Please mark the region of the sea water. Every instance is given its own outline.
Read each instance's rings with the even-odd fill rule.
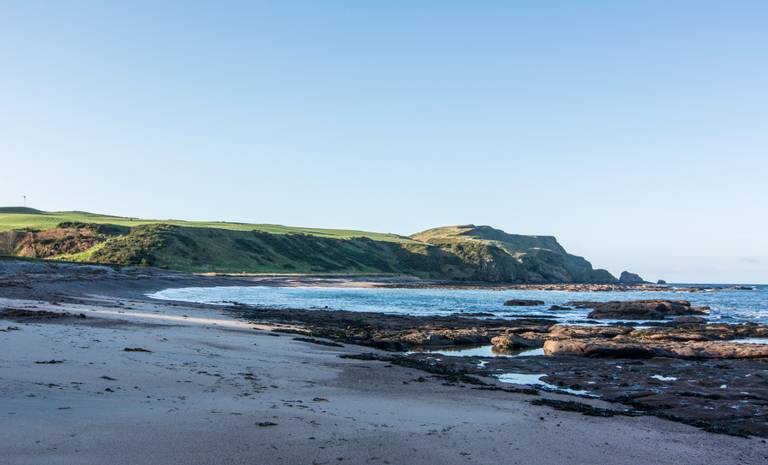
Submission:
[[[224,305],[233,302],[268,308],[289,309],[321,309],[431,316],[485,312],[496,318],[514,318],[545,315],[563,323],[588,323],[586,317],[591,309],[549,310],[552,305],[563,305],[569,301],[598,301],[652,299],[676,299],[689,300],[694,306],[710,306],[711,312],[707,317],[710,321],[735,323],[746,322],[768,323],[768,285],[751,286],[752,290],[736,290],[727,285],[707,285],[704,292],[677,291],[674,287],[688,287],[692,285],[671,286],[667,291],[578,292],[523,290],[473,290],[433,288],[423,289],[322,287],[229,286],[221,287],[195,287],[168,289],[151,294],[153,298]],[[528,307],[507,307],[502,304],[508,299],[528,299],[545,301],[544,305]]]

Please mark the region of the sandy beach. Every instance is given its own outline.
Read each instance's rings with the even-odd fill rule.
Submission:
[[[294,340],[295,335],[271,331],[275,326],[254,324],[237,318],[236,314],[217,307],[148,300],[142,294],[154,289],[208,279],[180,274],[114,276],[89,279],[63,271],[59,275],[20,280],[6,275],[0,293],[0,309],[70,314],[61,318],[50,314],[0,319],[0,409],[3,433],[0,437],[0,463],[9,465],[38,464],[409,464],[759,464],[768,461],[766,440],[709,433],[693,427],[649,416],[601,418],[532,405],[529,395],[477,389],[471,384],[456,385],[422,371],[381,362],[338,357],[377,351],[348,344],[336,347]],[[573,399],[565,395],[544,393],[538,398]],[[616,404],[581,400],[605,408],[617,408]]]
[[[768,214],[768,91],[768,1],[488,1],[1,1],[0,10],[0,465],[768,465]]]

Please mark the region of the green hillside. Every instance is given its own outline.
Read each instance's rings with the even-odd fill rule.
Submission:
[[[490,281],[538,283],[543,282],[575,282],[608,283],[617,281],[608,271],[600,269],[595,270],[589,262],[582,257],[568,254],[553,236],[537,236],[512,234],[487,226],[464,225],[458,226],[436,228],[412,235],[412,239],[433,245],[450,254],[458,257],[472,272],[466,279]]]
[[[62,223],[107,224],[130,227],[155,224],[163,224],[195,228],[211,228],[241,231],[259,231],[274,234],[306,234],[315,236],[342,239],[347,239],[357,237],[365,237],[373,240],[393,242],[412,242],[409,238],[393,234],[380,233],[350,230],[313,228],[291,227],[279,225],[241,223],[218,221],[190,221],[170,219],[163,220],[134,218],[97,214],[78,211],[48,212],[22,207],[0,207],[0,232],[18,229],[31,229],[44,230],[54,228]]]
[[[603,270],[594,270],[585,259],[568,254],[553,237],[512,235],[486,226],[461,226],[432,229],[409,237],[360,231],[288,227],[284,226],[222,222],[196,222],[177,220],[150,220],[77,212],[44,212],[16,207],[0,209],[0,254],[47,259],[123,265],[146,265],[196,272],[343,273],[393,273],[443,279],[498,282],[614,282],[615,278]]]

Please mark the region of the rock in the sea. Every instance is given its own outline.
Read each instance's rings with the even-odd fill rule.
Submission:
[[[678,324],[706,324],[706,319],[702,317],[686,315],[687,316],[679,316],[674,318],[673,323]]]
[[[538,300],[516,299],[507,300],[504,304],[506,306],[535,306],[544,305],[545,302]]]
[[[657,280],[657,284],[660,285],[665,285],[668,283],[664,280],[662,279],[658,279],[660,280]]]
[[[649,343],[627,342],[620,337],[613,339],[587,339],[547,340],[543,347],[545,355],[563,355],[593,357],[628,358],[641,358],[662,357],[700,359],[733,359],[756,358],[768,358],[768,344],[745,344],[707,341],[701,342],[665,342]]]
[[[647,282],[637,274],[626,271],[623,271],[620,276],[619,281],[622,284],[643,284]]]
[[[549,307],[549,310],[557,311],[562,310],[569,310],[573,309],[570,307],[557,305],[553,305]]]
[[[532,348],[537,348],[542,347],[543,341],[535,339],[527,339],[515,334],[506,334],[493,337],[491,340],[492,345],[497,348],[503,350],[508,350]]]
[[[566,306],[570,306],[576,308],[593,308],[605,302],[591,301],[570,301],[563,304]]]
[[[741,286],[736,286],[731,289],[736,290],[741,290],[752,291],[756,289],[752,286],[747,286],[739,285]]]
[[[612,301],[598,304],[593,307],[593,311],[589,313],[588,318],[593,319],[641,320],[661,320],[669,316],[686,315],[700,315],[708,313],[708,309],[704,307],[692,307],[689,301],[681,300],[639,300],[637,301]]]

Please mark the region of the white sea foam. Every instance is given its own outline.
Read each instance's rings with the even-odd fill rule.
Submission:
[[[657,373],[656,375],[652,375],[651,378],[656,379],[662,381],[675,381],[679,379],[677,377],[658,375]]]

